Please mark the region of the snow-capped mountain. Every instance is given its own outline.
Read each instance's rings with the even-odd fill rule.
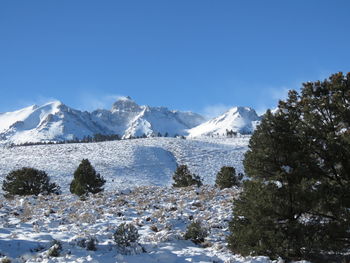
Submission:
[[[206,120],[200,115],[195,113],[189,112],[172,111],[165,107],[160,107],[140,106],[133,101],[130,97],[121,97],[113,105],[111,110],[97,110],[91,113],[95,122],[120,135],[124,138],[139,137],[144,135],[148,137],[154,135],[162,134],[163,135],[168,134],[169,136],[180,135],[186,135],[188,129],[192,128],[204,122]]]
[[[34,105],[17,111],[0,114],[0,140],[18,143],[45,141],[56,140],[54,141],[68,140],[98,133],[106,133],[105,129],[92,120],[90,113],[76,110],[70,108],[58,101],[54,101],[40,106]]]
[[[197,114],[190,112],[171,111],[164,107],[139,106],[129,97],[122,97],[115,102],[110,110],[98,110],[91,112],[81,111],[70,108],[62,103],[58,101],[51,102],[41,106],[34,105],[14,112],[0,113],[0,141],[4,142],[19,143],[32,142],[69,140],[77,138],[80,139],[86,136],[91,136],[98,133],[103,134],[117,134],[125,138],[144,136],[151,136],[159,134],[172,136],[177,135],[186,135],[187,130],[196,126],[204,122],[204,118]]]
[[[236,132],[243,134],[251,134],[259,123],[261,119],[257,114],[253,108],[247,107],[233,107],[223,114],[189,130],[189,137],[212,136],[221,136],[226,135],[227,131],[231,131]]]
[[[51,102],[40,106],[35,105],[12,112],[0,113],[0,143],[12,143],[19,144],[29,142],[58,141],[77,139],[81,139],[86,136],[92,136],[97,133],[106,135],[113,134],[118,134],[121,138],[143,137],[149,137],[161,135],[164,136],[187,135],[190,137],[225,135],[227,131],[239,132],[243,134],[252,133],[259,122],[260,118],[252,108],[246,107],[234,107],[222,115],[206,122],[204,118],[200,115],[192,112],[186,112],[170,110],[165,107],[158,107],[144,106],[139,105],[129,97],[122,97],[112,104],[111,110],[99,109],[92,112],[75,110],[58,101]]]

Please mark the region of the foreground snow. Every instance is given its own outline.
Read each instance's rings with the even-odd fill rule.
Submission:
[[[83,158],[88,158],[97,170],[106,180],[106,190],[113,190],[144,185],[158,185],[169,186],[172,182],[172,176],[177,164],[187,164],[191,171],[202,177],[205,183],[213,184],[217,173],[223,165],[235,166],[238,171],[242,172],[242,162],[250,136],[237,138],[203,138],[195,140],[187,140],[176,138],[152,138],[93,143],[86,143],[51,145],[43,145],[7,148],[0,148],[0,187],[4,177],[12,170],[27,166],[46,171],[53,181],[61,186],[62,190],[66,192],[71,181],[75,170]]]
[[[188,188],[176,189],[149,186],[136,188],[129,192],[110,192],[90,197],[84,202],[75,196],[68,194],[59,196],[17,197],[13,200],[0,199],[0,252],[16,262],[139,262],[147,263],[152,262],[228,262],[245,262],[266,263],[271,261],[265,257],[244,258],[237,255],[232,255],[226,247],[226,237],[228,233],[228,225],[231,215],[231,207],[232,199],[236,197],[239,191],[235,189],[219,190],[211,186],[205,186],[199,189]],[[124,222],[132,222],[137,228],[140,234],[139,242],[140,246],[129,255],[120,254],[112,236],[118,225]],[[204,246],[198,246],[182,237],[190,221],[200,219],[210,231]],[[98,242],[96,251],[89,251],[79,245],[82,239],[91,237],[96,238]],[[54,239],[62,243],[62,250],[59,257],[48,257],[48,251]]]

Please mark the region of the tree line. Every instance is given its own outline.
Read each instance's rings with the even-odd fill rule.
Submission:
[[[34,146],[32,145],[51,145],[62,144],[83,143],[91,143],[98,142],[111,141],[122,140],[122,137],[118,134],[103,134],[97,133],[99,134],[95,134],[92,136],[84,136],[84,137],[80,139],[76,138],[68,140],[50,141],[31,142],[17,143],[18,144],[14,143],[9,144],[9,147]],[[131,136],[127,138],[123,138],[123,140],[128,139],[135,139],[148,138],[149,136],[148,137],[145,133],[140,136]],[[159,131],[158,133],[154,133],[149,137],[169,137],[169,134],[167,132],[163,134],[162,135]],[[173,137],[176,138],[186,139],[186,137],[182,135],[175,134]]]

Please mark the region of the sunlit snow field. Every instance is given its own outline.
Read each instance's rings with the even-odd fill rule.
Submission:
[[[7,148],[0,148],[0,182],[11,170],[23,167],[31,167],[46,171],[51,178],[61,186],[63,192],[67,192],[69,183],[72,179],[74,171],[83,158],[88,158],[97,171],[107,180],[105,190],[114,190],[143,185],[171,185],[173,172],[178,164],[187,164],[192,172],[201,176],[204,182],[210,184],[214,183],[216,174],[222,166],[234,166],[238,172],[242,172],[242,162],[250,137],[228,138],[205,138],[199,139],[159,138],[152,138],[115,141],[95,143],[64,144],[54,145],[42,145]]]

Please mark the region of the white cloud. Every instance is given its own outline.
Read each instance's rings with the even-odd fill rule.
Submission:
[[[269,109],[273,110],[273,109],[277,108],[279,100],[284,100],[287,98],[289,90],[294,89],[296,89],[297,86],[292,85],[295,87],[280,86],[282,87],[268,87],[264,89],[264,94],[261,98],[260,101],[258,101],[255,109],[258,115],[262,115],[263,114]]]
[[[79,100],[80,100],[80,109],[85,110],[92,111],[98,109],[110,109],[113,103],[120,98],[122,98],[126,96],[108,94],[110,95],[108,95],[98,96],[94,94],[86,93],[83,94],[82,94]]]
[[[216,104],[214,105],[210,105],[205,107],[201,112],[201,114],[205,117],[209,119],[212,118],[216,117],[222,114],[232,107],[233,106],[230,106],[222,104]]]
[[[269,93],[271,98],[276,101],[281,100],[283,100],[287,98],[288,92],[292,89],[284,86],[281,87],[277,88],[272,88],[268,89],[268,93]]]
[[[15,110],[33,105],[37,105],[40,106],[49,102],[56,101],[57,101],[57,99],[52,97],[46,97],[40,95],[33,99],[24,99],[20,98],[16,103],[15,107],[14,111]]]

